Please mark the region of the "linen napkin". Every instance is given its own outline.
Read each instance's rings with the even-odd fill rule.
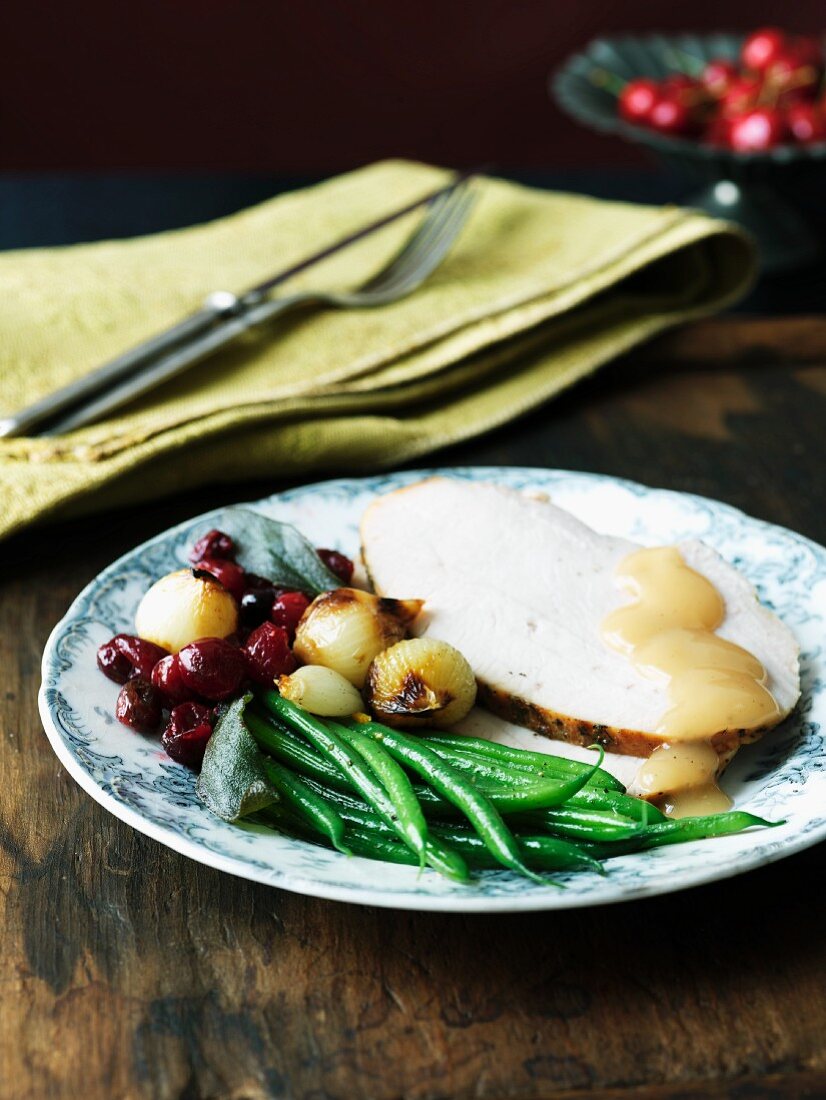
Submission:
[[[0,538],[33,522],[149,499],[199,484],[246,478],[365,472],[400,463],[502,424],[536,406],[620,353],[672,324],[721,309],[742,294],[754,276],[752,245],[734,227],[683,209],[602,202],[575,195],[537,191],[494,179],[478,180],[479,199],[451,254],[420,290],[398,303],[372,310],[314,311],[282,319],[99,423],[59,438],[0,441]],[[239,291],[376,217],[448,181],[449,173],[420,164],[392,161],[377,164],[202,226],[142,238],[0,254],[0,417],[35,400],[182,318],[215,289]],[[389,259],[417,223],[415,214],[295,278],[284,288],[349,288],[366,279]]]

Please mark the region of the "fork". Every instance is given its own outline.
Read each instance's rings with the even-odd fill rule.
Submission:
[[[382,269],[356,288],[348,291],[308,290],[277,298],[267,298],[266,291],[256,290],[240,297],[224,295],[222,322],[216,327],[152,362],[146,367],[52,424],[42,434],[48,436],[60,435],[93,422],[187,370],[252,329],[271,323],[277,318],[296,310],[314,308],[355,309],[380,307],[398,300],[413,292],[428,278],[445,257],[461,231],[477,197],[469,183],[464,182],[434,199],[428,213],[400,250]]]

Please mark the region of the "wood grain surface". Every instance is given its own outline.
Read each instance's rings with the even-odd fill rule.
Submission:
[[[308,899],[244,882],[199,866],[127,828],[92,802],[61,769],[46,740],[36,709],[40,654],[48,633],[78,590],[115,556],[170,524],[218,504],[280,489],[275,481],[230,487],[29,534],[0,549],[0,736],[0,1096],[5,1100],[84,1098],[262,1098],[420,1100],[453,1097],[741,1098],[826,1096],[826,955],[823,846],[739,878],[670,896],[601,909],[496,917],[396,913]],[[750,325],[740,319],[672,337],[614,367],[519,424],[441,457],[445,462],[523,464],[601,471],[717,498],[826,542],[826,321],[811,319]]]

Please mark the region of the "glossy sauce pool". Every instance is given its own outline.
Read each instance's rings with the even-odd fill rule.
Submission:
[[[619,563],[616,573],[618,582],[634,600],[610,613],[602,623],[602,636],[607,645],[625,654],[644,676],[667,681],[670,704],[655,732],[665,739],[640,769],[635,782],[641,793],[659,801],[671,816],[715,813],[732,804],[716,783],[720,760],[710,740],[723,730],[755,729],[777,718],[778,705],[766,685],[767,671],[754,655],[714,633],[725,617],[725,603],[716,588],[706,577],[689,567],[676,546],[636,550]]]

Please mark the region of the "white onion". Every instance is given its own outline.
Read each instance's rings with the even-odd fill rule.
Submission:
[[[224,638],[236,631],[238,624],[238,608],[234,597],[215,581],[194,575],[191,569],[183,569],[162,577],[145,594],[137,610],[135,622],[137,634],[174,653],[191,642],[206,637]]]
[[[338,672],[358,688],[363,687],[370,664],[375,656],[404,637],[406,625],[417,615],[422,605],[422,601],[385,599],[355,588],[340,588],[319,595],[304,614],[297,629],[294,650],[299,659],[308,664],[325,666]]]
[[[288,676],[283,676],[278,679],[277,685],[280,692],[287,699],[311,713],[323,717],[344,717],[364,710],[361,696],[354,686],[338,672],[320,665],[305,665]]]

